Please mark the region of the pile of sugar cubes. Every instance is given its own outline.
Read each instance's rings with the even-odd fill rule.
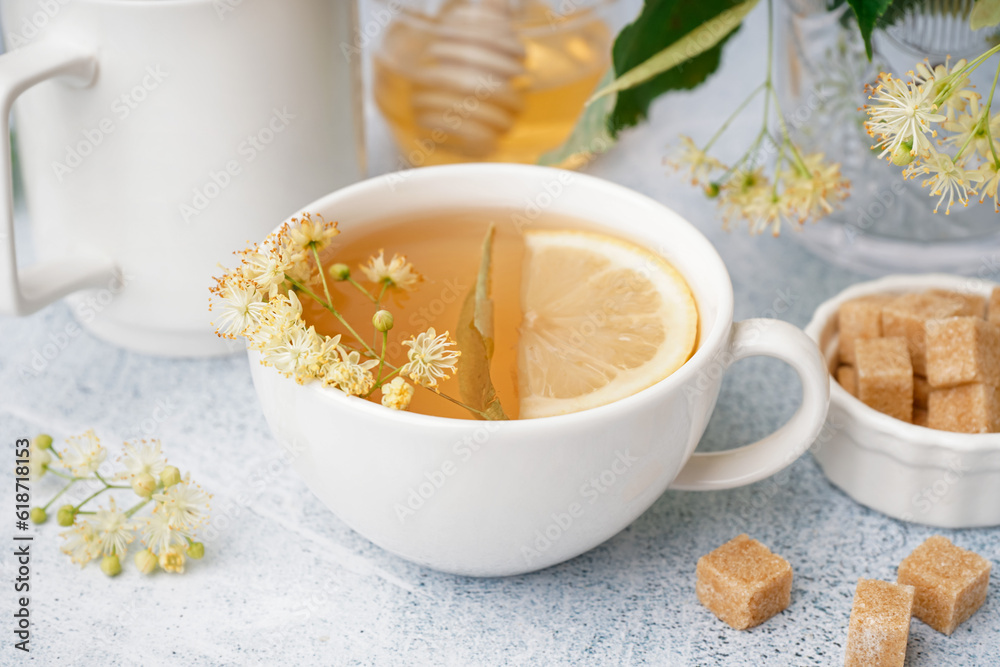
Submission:
[[[839,309],[839,366],[836,372],[837,381],[850,393],[872,408],[903,421],[940,430],[970,433],[1000,433],[1000,288],[995,288],[989,300],[979,295],[940,290],[892,295],[871,295],[844,302]]]
[[[942,634],[951,635],[958,625],[969,619],[985,602],[992,564],[979,555],[961,548],[942,536],[929,537],[899,564],[896,583],[866,579],[858,581],[848,626],[845,667],[900,667],[904,664],[911,617],[916,617]],[[719,618],[735,629],[742,630],[757,626],[788,607],[791,599],[792,569],[788,561],[770,551],[767,547],[743,533],[698,560],[696,591],[699,601]]]

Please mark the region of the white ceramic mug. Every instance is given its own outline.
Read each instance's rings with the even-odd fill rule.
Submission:
[[[0,58],[0,185],[3,193],[0,259],[0,314],[27,314],[69,293],[79,319],[95,335],[128,348],[158,354],[202,356],[228,350],[212,333],[206,295],[218,262],[246,241],[260,237],[299,204],[361,177],[360,118],[355,66],[341,48],[354,40],[354,2],[345,0],[0,0],[0,11],[8,53]],[[40,261],[19,269],[14,250],[7,118],[13,104],[25,193]]]
[[[725,489],[755,482],[786,467],[808,448],[823,426],[829,399],[829,378],[818,348],[800,329],[781,321],[757,319],[733,323],[733,290],[725,265],[706,237],[674,212],[636,192],[593,177],[541,167],[513,165],[466,165],[426,168],[365,181],[334,193],[302,209],[338,220],[344,235],[386,219],[419,218],[447,209],[508,208],[516,221],[530,221],[543,212],[593,223],[661,254],[685,276],[697,300],[700,318],[699,349],[684,366],[655,385],[616,403],[568,415],[522,421],[490,422],[450,419],[395,411],[317,384],[301,385],[256,362],[260,355],[251,350],[252,375],[268,423],[308,485],[345,523],[383,548],[411,561],[442,571],[479,576],[509,575],[541,569],[580,554],[613,536],[645,511],[668,488],[696,490]],[[787,424],[759,442],[721,453],[694,453],[715,405],[726,368],[736,360],[755,355],[773,356],[793,366],[803,386],[803,404]]]

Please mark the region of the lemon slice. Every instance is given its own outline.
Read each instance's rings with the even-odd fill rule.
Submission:
[[[598,233],[574,231],[534,230],[525,233],[525,251],[521,292],[522,321],[518,349],[519,417],[523,419],[566,414],[607,404],[629,396],[662,380],[680,367],[693,353],[698,326],[697,306],[683,277],[664,259],[637,245]]]

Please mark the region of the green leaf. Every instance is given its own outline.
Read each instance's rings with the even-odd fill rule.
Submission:
[[[871,40],[871,36],[876,23],[886,12],[894,0],[847,0],[854,12],[865,46],[868,59],[871,60],[873,54]]]
[[[982,28],[994,26],[1000,23],[1000,0],[976,0],[970,16],[970,28],[973,30],[978,30]]]
[[[591,97],[590,102],[615,92],[630,89],[699,55],[717,45],[742,23],[747,14],[756,6],[759,0],[747,0],[733,8],[726,10],[713,19],[693,30],[637,66],[620,75],[609,85],[602,88]]]
[[[490,377],[490,365],[494,351],[493,302],[491,296],[492,245],[496,227],[491,223],[483,242],[481,260],[475,288],[468,294],[459,317],[456,335],[458,347],[462,354],[457,373],[462,400],[471,407],[484,413],[487,420],[507,420]]]
[[[732,12],[745,3],[738,0],[701,0],[694,2],[679,0],[646,0],[642,12],[636,20],[621,31],[613,46],[613,61],[616,74],[620,76],[641,65],[691,33],[703,29],[703,37],[713,45],[678,64],[633,87],[618,92],[615,107],[608,119],[608,129],[614,137],[622,129],[636,124],[644,119],[652,100],[669,91],[695,88],[718,69],[723,45],[739,28],[712,32],[711,22],[726,12]]]

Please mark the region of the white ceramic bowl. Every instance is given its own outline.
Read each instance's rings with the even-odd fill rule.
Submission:
[[[935,430],[903,422],[876,411],[848,393],[831,376],[831,403],[826,426],[813,447],[814,455],[828,478],[856,501],[898,519],[947,528],[994,526],[1000,524],[1000,434],[963,434]],[[815,340],[824,354],[832,372],[837,364],[837,311],[843,302],[864,295],[883,293],[899,293],[939,288],[988,296],[995,284],[974,278],[938,274],[896,275],[852,286],[820,306],[805,332]]]
[[[509,575],[541,569],[580,554],[613,536],[640,515],[669,487],[692,490],[729,488],[751,483],[783,469],[805,452],[823,427],[830,389],[823,359],[812,340],[789,323],[759,318],[733,323],[733,289],[724,264],[708,240],[690,224],[660,204],[626,188],[582,174],[522,165],[496,164],[424,168],[361,182],[316,201],[305,209],[339,222],[345,235],[402,217],[439,213],[444,209],[505,208],[518,224],[528,224],[543,211],[595,223],[665,256],[686,277],[699,307],[700,339],[694,356],[671,376],[623,400],[577,413],[539,419],[492,422],[452,419],[395,411],[314,383],[301,385],[258,363],[259,355],[251,350],[252,377],[265,415],[278,441],[291,453],[294,467],[318,497],[350,527],[384,548],[413,562],[453,573],[484,576]],[[726,369],[734,362],[754,354],[782,358],[798,372],[804,392],[801,408],[783,427],[754,444],[723,452],[694,453],[716,403]],[[434,322],[442,331],[455,323]]]

